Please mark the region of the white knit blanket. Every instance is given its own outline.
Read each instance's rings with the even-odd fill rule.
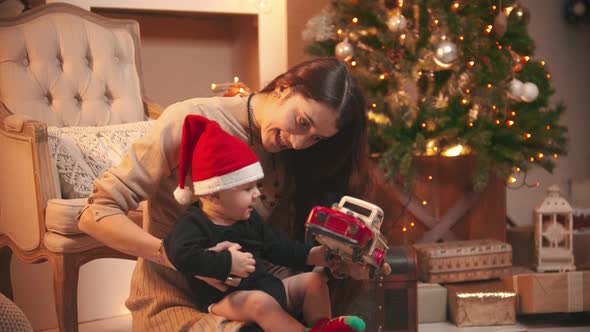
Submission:
[[[152,128],[154,121],[143,121],[139,122],[101,127],[48,127],[48,142],[52,162],[59,177],[62,198],[77,198],[86,197],[91,193],[94,179],[100,176],[108,169],[120,163],[122,159],[134,141],[141,137]]]

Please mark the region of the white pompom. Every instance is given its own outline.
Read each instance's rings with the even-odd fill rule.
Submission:
[[[522,95],[523,84],[524,83],[517,79],[512,79],[510,83],[509,84],[509,91],[512,98],[516,99],[520,99]]]
[[[179,187],[177,187],[174,191],[174,196],[175,198],[180,204],[185,205],[189,204],[191,202],[193,195],[192,191],[187,187],[185,186],[184,190]]]
[[[534,83],[530,82],[527,82],[523,84],[522,90],[521,99],[526,102],[531,102],[535,100],[538,96],[539,92],[538,88]]]

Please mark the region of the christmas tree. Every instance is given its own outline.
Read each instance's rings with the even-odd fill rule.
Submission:
[[[416,156],[470,154],[477,158],[478,171],[472,180],[476,188],[484,188],[491,171],[506,180],[513,171],[525,172],[534,164],[552,172],[557,157],[566,153],[566,129],[558,123],[565,106],[549,104],[553,91],[545,62],[533,57],[534,43],[527,31],[529,14],[526,8],[514,1],[422,0],[332,0],[330,6],[308,21],[303,37],[309,42],[306,52],[319,56],[336,56],[349,64],[365,91],[370,122],[369,148],[373,157],[379,158],[388,175],[410,179],[415,175],[413,166]]]

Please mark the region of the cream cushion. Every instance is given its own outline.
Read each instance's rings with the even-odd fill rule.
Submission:
[[[98,127],[48,127],[48,142],[52,164],[55,168],[53,173],[58,175],[61,193],[61,197],[66,199],[87,197],[91,193],[93,185],[93,180],[99,177],[109,168],[119,164],[133,142],[141,137],[152,128],[154,121],[143,121],[131,123]]]

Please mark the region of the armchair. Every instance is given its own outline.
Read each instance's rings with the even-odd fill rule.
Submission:
[[[2,171],[0,175],[0,278],[0,291],[11,299],[10,262],[12,253],[27,263],[50,262],[52,266],[55,299],[60,331],[78,331],[77,304],[78,271],[83,264],[98,258],[135,258],[106,247],[78,230],[77,215],[85,204],[86,198],[70,198],[64,192],[55,163],[50,154],[48,128],[94,127],[129,124],[155,118],[160,114],[159,108],[144,99],[141,76],[139,25],[136,21],[108,19],[71,5],[55,3],[38,7],[14,18],[0,19],[0,143]],[[129,213],[133,220],[141,224],[141,209]]]

